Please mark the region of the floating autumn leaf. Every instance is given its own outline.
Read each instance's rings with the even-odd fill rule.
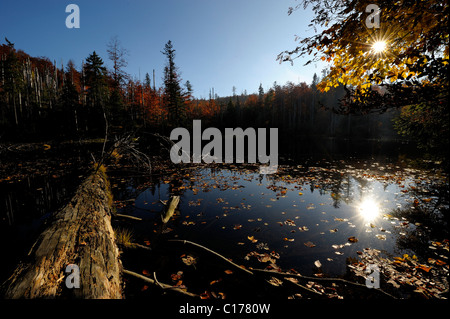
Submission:
[[[284,224],[288,225],[289,226],[296,226],[293,220],[289,219],[288,218],[285,222],[284,220]]]
[[[420,269],[426,272],[429,272],[430,271],[432,267],[431,266],[427,266],[422,264],[419,265],[414,268]]]
[[[281,258],[280,257],[280,255],[274,251],[273,250],[270,254],[271,256],[277,259]]]
[[[358,239],[356,237],[352,236],[348,238],[348,241],[352,243],[354,243],[358,242]]]
[[[200,299],[210,299],[211,297],[210,293],[207,291],[204,292],[200,294]]]
[[[172,281],[177,282],[175,281],[179,281],[182,278],[183,274],[183,272],[182,271],[178,271],[176,274],[172,274],[171,277]]]
[[[222,281],[222,280],[220,277],[218,280],[214,280],[210,282],[210,285],[213,285]]]
[[[253,237],[255,236],[250,236],[246,237],[253,243],[256,243],[258,240]]]
[[[286,238],[286,237],[282,240],[292,242],[296,239],[292,238]]]
[[[194,256],[190,255],[182,255],[181,258],[184,264],[186,264],[188,266],[195,265],[197,263],[197,259]]]
[[[314,263],[314,265],[318,268],[320,268],[322,265],[320,261],[318,260],[317,259]]]
[[[310,241],[306,242],[303,244],[307,247],[312,248],[316,246],[315,244]]]
[[[292,282],[297,284],[299,282],[298,279],[297,279],[293,277],[286,277],[285,279]]]
[[[278,286],[282,285],[282,281],[280,279],[273,277],[272,277],[268,280],[267,281],[267,282],[274,286]]]
[[[299,230],[303,232],[304,231],[308,231],[309,230],[308,227],[304,226],[302,226],[298,228]]]
[[[447,264],[447,263],[439,259],[435,260],[434,260],[434,264],[438,266],[442,266]],[[433,264],[433,263],[429,263],[432,264]],[[431,259],[430,257],[429,259]]]
[[[225,270],[225,272],[224,270],[225,274],[229,275],[233,274],[233,271],[231,270]]]
[[[379,239],[382,240],[386,240],[386,235],[376,234],[378,235],[374,235]]]
[[[242,225],[238,224],[236,225],[234,225],[233,230],[238,230],[242,228]]]

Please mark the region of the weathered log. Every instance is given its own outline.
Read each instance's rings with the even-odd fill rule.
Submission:
[[[72,199],[66,206],[56,213],[51,224],[39,237],[31,249],[25,260],[21,262],[10,277],[2,286],[2,291],[5,298],[13,299],[18,298],[71,298],[94,299],[102,298],[111,299],[122,298],[121,263],[119,257],[119,251],[115,241],[114,234],[111,224],[111,209],[113,204],[110,186],[104,170],[102,166],[87,179],[80,186]],[[73,264],[79,267],[79,288],[67,286],[65,278],[72,274],[64,273],[68,264]]]
[[[170,219],[173,215],[177,206],[178,206],[180,200],[180,196],[172,196],[169,202],[166,206],[164,214],[161,217],[163,223],[166,224]]]

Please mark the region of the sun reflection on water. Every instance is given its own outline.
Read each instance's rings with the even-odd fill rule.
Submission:
[[[371,198],[365,198],[361,203],[358,208],[359,208],[359,212],[360,214],[364,219],[365,220],[369,222],[374,220],[378,216],[380,212],[380,208],[378,203],[374,200]]]

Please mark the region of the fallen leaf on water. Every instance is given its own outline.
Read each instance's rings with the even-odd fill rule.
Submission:
[[[224,270],[225,274],[229,275],[234,273],[233,272],[232,270],[225,270],[225,272]]]
[[[253,243],[256,243],[258,240],[253,237],[255,236],[250,236],[246,237]]]
[[[272,277],[268,280],[266,281],[274,286],[278,286],[282,285],[282,281],[280,279],[273,277]]]
[[[320,268],[322,265],[320,261],[318,260],[317,259],[314,263],[314,265],[318,268]]]
[[[358,239],[356,237],[352,236],[348,238],[348,241],[352,243],[354,243],[358,242]]]
[[[445,262],[441,260],[437,259],[435,262],[436,265],[441,266],[446,265],[446,262]]]
[[[171,277],[172,281],[178,281],[182,278],[183,274],[183,272],[182,271],[178,271],[176,274],[172,274]]]
[[[312,248],[316,246],[315,244],[310,241],[306,242],[303,244],[307,247]]]
[[[211,285],[213,285],[222,281],[221,277],[220,279],[211,281],[210,284]]]
[[[292,242],[294,241],[294,238],[285,238],[282,240]]]
[[[200,299],[210,299],[211,297],[210,293],[208,291],[204,291],[206,292],[200,294]]]
[[[291,277],[286,277],[285,279],[290,281],[294,283],[298,283],[299,282],[298,279]]]
[[[430,266],[428,266],[420,264],[421,265],[416,266],[417,269],[420,269],[426,272],[429,272],[430,271],[432,267]]]
[[[386,235],[382,235],[378,234],[376,235],[375,235],[378,239],[382,240],[386,240]]]
[[[193,265],[195,265],[197,261],[196,258],[190,255],[182,255],[181,258],[183,262],[184,263],[188,266]]]
[[[284,220],[284,224],[288,225],[289,226],[296,226],[293,220],[289,219],[288,218],[285,222]]]

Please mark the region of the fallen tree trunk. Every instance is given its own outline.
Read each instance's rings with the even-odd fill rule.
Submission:
[[[161,217],[163,224],[166,224],[174,214],[177,207],[180,201],[180,196],[172,196],[169,201],[168,204],[165,205],[165,210],[162,216]]]
[[[122,266],[119,257],[119,251],[115,242],[114,233],[111,224],[112,197],[109,183],[103,165],[81,184],[71,201],[55,215],[52,223],[39,237],[31,249],[25,260],[20,263],[11,276],[2,286],[2,291],[5,298],[13,299],[18,298],[72,298],[95,299],[100,298],[113,299],[122,298],[121,271]],[[79,288],[66,282],[78,274],[65,273],[67,265],[74,265],[79,270]]]

